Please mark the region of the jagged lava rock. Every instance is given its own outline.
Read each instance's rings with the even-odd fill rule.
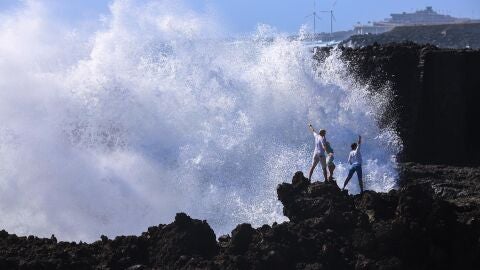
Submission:
[[[309,183],[308,179],[304,177],[303,172],[296,172],[292,180],[292,184],[284,183],[278,186],[277,191],[278,197],[284,206],[284,215],[288,217],[291,221],[296,222],[312,218],[321,218],[326,219],[334,226],[345,226],[350,227],[354,225],[360,226],[366,222],[365,217],[355,210],[354,199],[348,195],[347,191],[341,191],[335,182],[324,182]]]
[[[184,213],[177,214],[173,223],[160,228],[149,228],[148,233],[144,235],[153,243],[149,251],[151,255],[149,263],[152,265],[174,265],[179,268],[187,260],[196,259],[209,259],[218,252],[218,247],[215,235],[213,231],[206,221],[194,220]]]
[[[239,224],[230,235],[221,236],[217,242],[213,231],[205,221],[195,220],[183,213],[177,214],[173,223],[151,227],[140,236],[121,236],[111,240],[104,236],[98,241],[91,244],[59,242],[54,238],[19,237],[0,230],[0,269],[322,269],[326,270],[359,269],[480,269],[480,223],[476,216],[466,222],[458,217],[455,204],[442,199],[428,182],[403,181],[407,184],[398,190],[385,193],[367,191],[362,195],[350,195],[341,191],[335,183],[310,182],[298,171],[290,183],[280,184],[277,189],[278,197],[284,205],[284,213],[290,218],[289,222],[253,228],[250,224]]]

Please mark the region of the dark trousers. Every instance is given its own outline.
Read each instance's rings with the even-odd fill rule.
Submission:
[[[363,192],[362,172],[362,168],[361,164],[352,164],[349,170],[349,173],[345,181],[344,187],[346,186],[356,171],[359,183],[359,185],[362,192]]]

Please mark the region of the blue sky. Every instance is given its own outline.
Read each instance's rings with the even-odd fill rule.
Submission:
[[[311,25],[311,20],[305,18],[313,9],[313,0],[184,0],[194,9],[200,11],[213,10],[231,33],[246,33],[254,31],[257,24],[262,23],[268,24],[283,32],[296,33],[303,23]],[[317,0],[317,10],[329,10],[334,2],[337,2],[334,8],[336,20],[334,24],[334,30],[347,30],[358,22],[365,23],[386,18],[393,12],[411,11],[422,9],[426,6],[433,6],[435,10],[458,17],[469,17],[480,18],[480,0],[362,0]],[[67,22],[72,23],[83,20],[97,20],[101,14],[108,14],[108,4],[113,0],[37,0],[41,2],[46,2],[56,15]],[[21,4],[21,0],[0,0],[0,12],[5,12]],[[320,31],[329,31],[329,16],[325,13],[317,26]]]

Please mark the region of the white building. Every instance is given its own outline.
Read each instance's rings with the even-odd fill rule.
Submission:
[[[445,15],[435,12],[431,6],[427,6],[424,10],[420,10],[413,13],[396,13],[390,14],[391,17],[383,21],[364,25],[360,24],[354,26],[354,30],[355,34],[378,34],[386,32],[392,29],[397,26],[410,25],[428,25],[441,24],[464,23],[474,22],[473,20],[466,18],[456,18],[449,15]]]

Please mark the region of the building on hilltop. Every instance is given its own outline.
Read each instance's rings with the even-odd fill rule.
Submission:
[[[443,24],[454,23],[462,21],[463,22],[469,19],[465,19],[455,18],[451,16],[447,15],[440,14],[434,11],[431,6],[427,6],[425,10],[417,11],[413,13],[408,13],[404,12],[399,14],[393,13],[388,21],[389,22],[394,24],[407,25],[418,25],[439,24]]]
[[[378,34],[386,32],[392,29],[397,26],[414,25],[427,25],[444,24],[463,23],[480,22],[467,18],[456,18],[449,15],[440,14],[433,10],[432,6],[427,6],[424,10],[420,10],[413,13],[396,13],[390,14],[391,17],[383,21],[373,23],[364,25],[360,24],[354,26],[354,30],[355,34]]]

